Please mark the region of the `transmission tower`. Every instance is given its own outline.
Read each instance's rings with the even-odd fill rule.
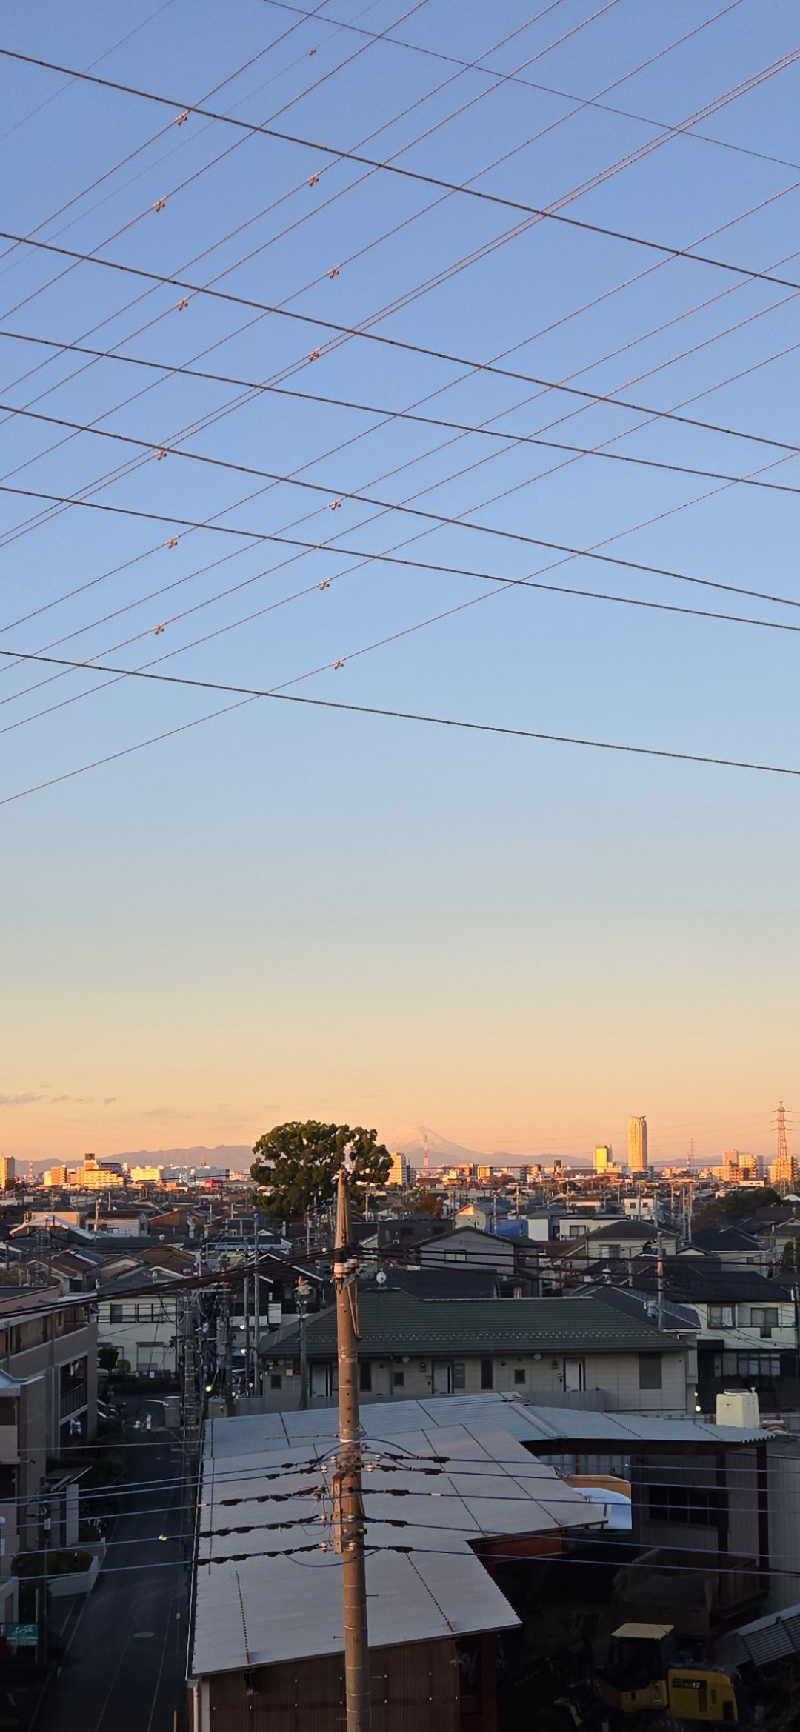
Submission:
[[[776,1107],[776,1149],[777,1161],[788,1167],[789,1153],[786,1126],[786,1110],[784,1104],[781,1100]]]

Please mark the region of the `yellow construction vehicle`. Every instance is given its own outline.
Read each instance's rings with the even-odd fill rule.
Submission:
[[[662,1715],[686,1724],[704,1723],[713,1725],[734,1724],[739,1721],[735,1680],[729,1673],[694,1663],[682,1663],[673,1626],[660,1624],[624,1623],[611,1636],[607,1662],[597,1676],[597,1689],[601,1702],[617,1715],[628,1717]]]

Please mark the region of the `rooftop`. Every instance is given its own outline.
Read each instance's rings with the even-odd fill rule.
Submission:
[[[586,1301],[572,1296],[556,1298],[421,1300],[408,1293],[385,1289],[360,1295],[360,1354],[459,1352],[463,1353],[562,1351],[637,1352],[680,1351],[675,1338],[660,1334],[651,1324],[613,1309],[600,1300]],[[306,1322],[308,1358],[322,1359],[336,1355],[335,1309],[331,1306]],[[265,1339],[262,1350],[271,1359],[299,1357],[299,1329],[294,1325],[277,1339]]]
[[[516,1626],[518,1617],[471,1547],[482,1539],[553,1534],[599,1522],[599,1509],[528,1452],[504,1422],[517,1405],[486,1395],[463,1404],[458,1397],[371,1405],[362,1415],[366,1457],[375,1464],[365,1477],[369,1646],[382,1647]],[[330,1499],[314,1497],[322,1485],[330,1491],[330,1453],[337,1438],[338,1414],[334,1408],[217,1419],[207,1425],[201,1496],[204,1518],[199,1543],[191,1672],[198,1676],[343,1651],[341,1574],[320,1548],[331,1544]],[[274,1507],[264,1503],[280,1473],[281,1519],[296,1526],[275,1527]],[[437,1491],[435,1527],[431,1526],[431,1489]],[[299,1561],[294,1554],[298,1545],[311,1548]],[[431,1459],[438,1458],[432,1486]]]

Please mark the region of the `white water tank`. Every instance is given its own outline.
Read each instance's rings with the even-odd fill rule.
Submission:
[[[758,1429],[760,1425],[759,1397],[755,1389],[722,1391],[716,1395],[716,1424],[749,1429]]]

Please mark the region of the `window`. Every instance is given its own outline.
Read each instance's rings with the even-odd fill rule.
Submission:
[[[586,1234],[587,1228],[585,1224],[578,1225],[572,1224],[569,1226],[568,1237],[573,1240],[581,1238]]]
[[[733,1328],[735,1321],[735,1311],[733,1305],[723,1304],[709,1305],[707,1314],[709,1327],[722,1328]]]
[[[445,1262],[453,1263],[458,1262],[465,1263],[467,1260],[467,1254],[465,1250],[461,1249],[455,1250],[445,1250],[443,1254]]]
[[[481,1360],[480,1375],[481,1390],[491,1390],[493,1387],[493,1362],[491,1358],[485,1358]]]
[[[660,1354],[639,1354],[639,1390],[660,1390],[662,1386],[662,1358]]]
[[[270,1373],[270,1386],[271,1390],[280,1390],[282,1387],[282,1376],[278,1373]]]
[[[110,1308],[110,1323],[121,1323],[124,1319],[124,1306],[120,1303],[111,1303]]]
[[[466,1369],[465,1362],[454,1362],[452,1369],[452,1390],[465,1390],[466,1384]],[[482,1382],[482,1387],[491,1387],[491,1384],[484,1386]]]
[[[778,1307],[750,1307],[750,1326],[759,1328],[762,1338],[770,1338],[773,1328],[778,1326],[779,1316]]]
[[[602,1256],[609,1260],[619,1260],[621,1256],[621,1246],[617,1243],[604,1245],[602,1248]]]
[[[393,1370],[392,1375],[392,1387],[396,1389],[404,1387],[405,1379],[405,1374],[403,1371]]]
[[[715,1487],[698,1487],[683,1483],[668,1483],[663,1485],[651,1485],[649,1489],[649,1512],[652,1519],[689,1525],[714,1526],[718,1516],[724,1509],[724,1494]]]
[[[515,1385],[524,1385],[526,1378],[526,1374],[525,1370],[521,1368],[517,1368],[514,1372],[514,1381]]]
[[[372,1391],[372,1382],[371,1373],[372,1369],[371,1362],[366,1360],[359,1361],[359,1388],[361,1392],[368,1393]]]
[[[776,1353],[755,1353],[753,1354],[737,1354],[736,1359],[737,1374],[740,1378],[758,1381],[768,1381],[777,1379],[780,1375],[780,1355]]]

